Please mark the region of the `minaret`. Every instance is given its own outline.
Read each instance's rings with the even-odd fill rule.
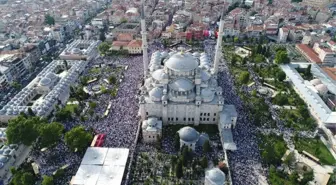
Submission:
[[[216,74],[217,74],[218,70],[219,63],[221,55],[221,49],[223,33],[224,23],[224,16],[225,13],[224,10],[221,16],[219,28],[218,33],[217,42],[215,50],[214,66],[213,73]]]
[[[147,35],[145,22],[145,18],[144,13],[145,15],[144,8],[144,3],[142,0],[141,5],[141,28],[142,42],[143,56],[144,78],[146,78],[148,69],[148,52],[147,47],[148,49],[147,39]]]

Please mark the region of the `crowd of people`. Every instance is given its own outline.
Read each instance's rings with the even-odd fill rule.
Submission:
[[[266,170],[262,166],[261,160],[260,153],[258,149],[258,143],[256,135],[255,136],[257,129],[252,123],[248,113],[245,108],[243,101],[239,98],[238,94],[235,89],[233,79],[224,61],[220,65],[220,69],[218,75],[218,84],[222,87],[225,104],[231,104],[235,105],[238,114],[238,118],[236,127],[232,130],[234,141],[237,146],[237,151],[228,152],[228,158],[233,184],[238,185],[250,185],[260,184],[266,180]],[[205,52],[208,54],[209,58],[214,59],[215,49],[213,44],[204,44]]]

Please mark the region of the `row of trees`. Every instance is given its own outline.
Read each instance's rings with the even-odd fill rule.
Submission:
[[[37,139],[37,143],[40,148],[48,147],[48,148],[53,146],[59,142],[64,132],[64,126],[57,122],[47,123],[47,120],[36,117],[30,117],[21,115],[16,118],[9,120],[8,126],[6,131],[8,143],[11,144],[19,144],[21,143],[27,146],[32,145]],[[65,133],[65,142],[72,151],[80,151],[84,150],[92,139],[92,135],[85,131],[84,127],[76,127]]]

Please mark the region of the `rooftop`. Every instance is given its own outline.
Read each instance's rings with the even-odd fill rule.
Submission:
[[[306,54],[313,62],[318,63],[322,63],[322,62],[315,51],[311,48],[308,46],[304,44],[297,44],[296,47],[300,49],[300,51]]]

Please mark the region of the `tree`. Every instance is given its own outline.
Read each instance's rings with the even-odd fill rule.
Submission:
[[[99,40],[103,42],[106,40],[105,32],[101,29],[100,31]]]
[[[69,131],[65,134],[65,142],[72,151],[82,151],[88,146],[90,141],[92,141],[92,135],[86,131],[85,131],[84,127],[80,126],[76,127],[75,127]]]
[[[284,165],[285,164],[288,166],[292,166],[295,162],[295,156],[294,152],[291,152],[286,158],[284,161]]]
[[[239,42],[239,38],[238,37],[234,37],[233,41],[234,43],[238,43]]]
[[[305,70],[305,72],[304,72],[307,77],[311,77],[312,76],[311,71],[311,64],[309,64],[307,68]]]
[[[52,123],[41,126],[39,130],[40,138],[40,144],[42,148],[45,147],[49,147],[56,143],[59,141],[62,135],[64,128],[65,127],[61,124],[56,122],[52,122]]]
[[[189,156],[188,151],[188,147],[187,146],[183,146],[182,149],[181,155],[180,159],[184,167],[185,165],[186,167],[188,160],[188,154]]]
[[[37,138],[39,134],[38,133],[38,127],[41,123],[41,120],[37,117],[24,118],[23,116],[17,116],[19,117],[9,120],[8,125],[6,132],[7,138],[9,144],[18,144],[22,143],[27,146],[30,146]]]
[[[91,109],[95,109],[97,107],[97,103],[95,102],[90,101],[89,104],[89,106]]]
[[[21,181],[23,185],[34,185],[35,181],[34,180],[34,176],[30,173],[27,172],[23,173],[21,177]]]
[[[48,176],[44,175],[43,178],[42,185],[54,185],[54,180],[52,176]]]
[[[108,79],[109,83],[115,84],[117,80],[115,76],[113,75],[111,75],[111,77],[110,75]]]
[[[53,17],[49,14],[46,14],[45,17],[44,23],[48,25],[55,25],[55,21]]]
[[[69,63],[65,60],[63,60],[63,64],[65,67],[67,71],[69,69],[68,64]]]
[[[204,167],[204,169],[208,167],[208,159],[204,156],[203,156],[200,161],[200,163],[202,167],[203,169]]]
[[[255,63],[261,63],[265,62],[265,60],[264,56],[260,54],[256,54],[254,58]]]
[[[127,23],[128,22],[126,18],[122,18],[121,21],[121,23]]]
[[[209,140],[206,140],[203,144],[203,152],[206,153],[210,152],[211,150],[211,148]]]
[[[64,121],[69,120],[73,117],[71,117],[72,114],[70,110],[64,108],[59,110],[55,113],[55,117],[57,121]]]
[[[314,179],[314,175],[313,170],[310,170],[310,171],[303,174],[303,177],[299,183],[300,185],[304,185],[308,184],[308,182],[312,181]]]
[[[28,115],[31,116],[35,116],[35,114],[29,106],[28,111]]]
[[[275,58],[275,62],[278,64],[284,64],[289,63],[289,60],[287,52],[288,51],[280,50],[278,51],[277,52]]]
[[[20,90],[22,86],[21,84],[15,81],[10,85],[17,90]]]
[[[234,55],[233,54],[231,61],[231,65],[234,66],[236,65],[237,61],[237,57]]]
[[[176,150],[178,151],[180,148],[180,139],[178,134],[175,134],[174,141],[174,145]]]
[[[182,162],[183,161],[179,160],[178,161],[175,168],[175,174],[177,178],[179,178],[183,177],[183,169]]]
[[[243,84],[247,84],[249,80],[249,76],[250,78],[249,73],[250,72],[245,71],[241,73],[238,80],[239,80],[239,82]]]
[[[279,93],[280,94],[277,94],[274,98],[274,104],[281,106],[288,104],[288,100],[287,96]]]
[[[286,79],[286,73],[282,72],[284,71],[280,71],[277,73],[277,77],[278,81],[282,81],[281,82]]]
[[[98,49],[99,53],[103,56],[105,56],[108,51],[109,51],[110,47],[110,45],[108,43],[104,42],[102,42],[98,47]]]

